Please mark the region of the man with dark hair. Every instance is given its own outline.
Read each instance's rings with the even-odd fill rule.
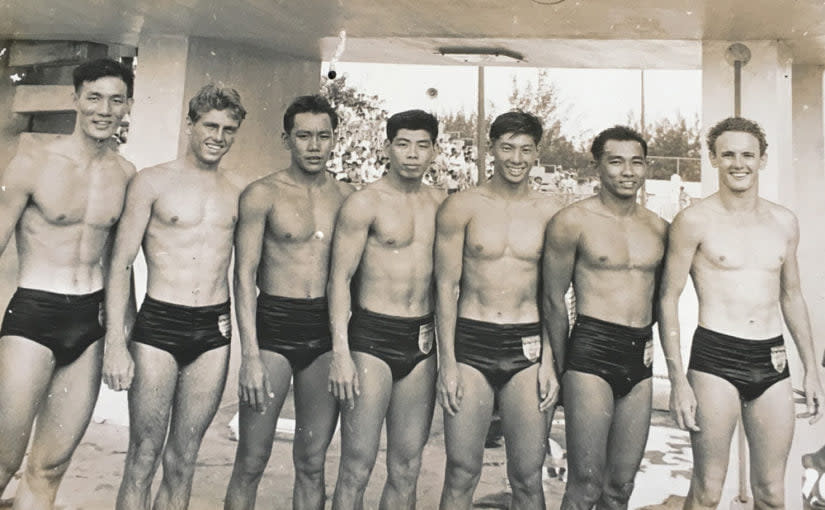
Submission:
[[[435,257],[439,362],[438,397],[443,408],[447,462],[441,509],[469,509],[481,473],[484,444],[494,405],[497,401],[507,452],[507,472],[513,492],[512,509],[544,508],[541,470],[545,455],[549,416],[557,397],[558,385],[549,340],[540,323],[539,305],[542,246],[546,224],[561,205],[557,201],[530,189],[528,174],[538,158],[542,129],[540,120],[529,113],[510,112],[497,117],[490,127],[490,149],[494,159],[494,173],[490,180],[475,189],[450,195],[438,212]]]
[[[799,239],[798,219],[787,208],[758,197],[759,173],[767,161],[765,136],[758,124],[743,118],[727,118],[709,130],[707,142],[711,164],[718,170],[719,191],[678,213],[671,227],[664,274],[662,278],[660,332],[671,381],[671,409],[680,427],[690,429],[695,467],[684,508],[716,508],[720,500],[728,465],[730,441],[740,413],[751,452],[750,473],[755,508],[784,508],[785,470],[794,430],[793,400],[783,336],[783,319],[796,344],[804,368],[803,390],[811,423],[822,416],[823,392],[817,371],[807,307],[801,291],[796,251]],[[678,299],[690,273],[699,302],[699,326],[694,334],[687,377],[681,361]]]
[[[88,425],[99,392],[104,330],[102,318],[104,276],[109,269],[111,235],[122,212],[126,185],[135,172],[134,166],[116,153],[110,140],[131,107],[131,71],[115,61],[96,60],[76,68],[74,102],[77,112],[74,134],[40,145],[35,150],[18,152],[0,178],[0,253],[15,231],[19,261],[18,288],[7,307],[0,336],[0,495],[22,462],[35,417],[37,421],[27,466],[15,499],[15,508],[50,508],[73,453]]]
[[[236,308],[241,341],[242,359],[239,376],[240,417],[239,440],[234,467],[224,504],[227,510],[254,509],[257,489],[270,455],[278,416],[293,378],[296,422],[293,450],[295,481],[293,488],[293,509],[323,509],[325,498],[324,467],[326,452],[337,422],[338,402],[326,391],[331,347],[326,287],[333,228],[341,203],[353,191],[349,185],[337,181],[325,170],[335,142],[336,112],[321,95],[298,97],[284,113],[282,141],[291,154],[291,166],[251,183],[240,197],[240,211],[235,240],[235,286]],[[261,292],[256,301],[256,283]]]
[[[129,390],[130,439],[122,483],[117,498],[117,509],[142,509],[150,507],[151,485],[160,455],[163,451],[163,479],[153,507],[158,510],[187,508],[200,442],[219,405],[227,373],[231,329],[228,274],[240,190],[228,180],[219,164],[232,145],[245,113],[236,90],[206,85],[191,99],[187,123],[188,144],[182,158],[142,170],[128,186],[125,209],[115,240],[106,294],[107,335],[103,379],[113,390]],[[128,347],[123,325],[131,266],[142,243],[148,272],[147,294],[136,320]]]
[[[656,319],[653,306],[666,242],[667,223],[652,212],[637,204],[636,197],[646,178],[646,142],[638,132],[623,126],[616,126],[601,132],[593,142],[591,151],[601,184],[598,195],[571,204],[554,216],[547,228],[543,262],[544,287],[543,323],[548,331],[562,382],[567,444],[568,480],[561,508],[566,509],[626,509],[643,454],[649,430],[652,398],[652,324]],[[575,292],[577,317],[571,333],[565,296],[572,282]]]
[[[415,509],[417,483],[423,449],[428,437],[433,414],[435,374],[432,272],[432,258],[436,211],[444,196],[442,191],[422,185],[422,178],[434,158],[439,123],[432,115],[419,109],[397,113],[388,119],[385,149],[390,161],[390,169],[387,175],[350,196],[343,205],[336,225],[328,289],[333,348],[329,379],[330,392],[342,403],[342,452],[333,505],[336,510],[362,509],[364,492],[375,461],[383,422],[387,421],[387,481],[381,498],[380,509]]]

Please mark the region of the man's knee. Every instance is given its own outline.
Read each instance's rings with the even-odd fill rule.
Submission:
[[[320,483],[323,478],[325,463],[326,449],[322,449],[314,451],[304,450],[294,447],[293,450],[293,461],[296,478],[302,482],[307,483]]]
[[[586,503],[585,507],[589,508],[594,505],[602,496],[604,485],[603,475],[596,470],[588,469],[581,473],[577,473],[569,472],[566,490],[566,497],[580,503]]]
[[[769,509],[780,509],[784,508],[784,484],[780,481],[768,483],[753,483],[752,488],[755,507]]]
[[[260,480],[267,466],[272,450],[264,449],[259,450],[247,450],[243,452],[239,450],[235,465],[233,476],[240,478],[243,483],[249,483],[256,482]]]
[[[27,483],[33,490],[48,490],[52,489],[56,490],[69,466],[70,459],[62,459],[56,461],[44,463],[34,462],[30,459],[27,465],[25,474]]]
[[[0,495],[2,495],[2,490],[3,490],[20,467],[21,462],[22,464],[22,459],[16,463],[9,461],[0,459]]]
[[[168,479],[178,483],[185,483],[189,481],[193,478],[198,451],[197,447],[177,448],[171,445],[167,445],[163,458],[164,479]]]
[[[411,457],[399,458],[396,456],[388,460],[387,465],[388,482],[398,489],[405,489],[410,490],[416,486],[421,467],[421,455]]]
[[[445,480],[445,484],[448,488],[462,492],[473,490],[477,484],[480,478],[482,466],[479,464],[478,466],[467,463],[448,460],[446,469]]]
[[[366,487],[371,473],[374,461],[370,462],[367,458],[359,456],[354,456],[350,457],[345,457],[341,459],[340,473],[339,476],[340,481],[344,486],[360,490]]]
[[[635,485],[632,480],[628,482],[620,480],[614,480],[610,479],[605,482],[602,499],[608,501],[613,504],[611,507],[620,506],[625,506],[631,497]]]
[[[710,507],[714,508],[718,506],[721,499],[724,483],[724,479],[719,479],[715,478],[694,478],[691,487],[692,498],[699,504],[704,507]]]
[[[130,447],[127,457],[127,464],[126,469],[138,478],[150,478],[154,471],[163,445],[151,440],[136,440]]]

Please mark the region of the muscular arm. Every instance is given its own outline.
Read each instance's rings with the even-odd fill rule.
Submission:
[[[336,222],[333,240],[330,270],[327,287],[333,354],[333,360],[330,372],[330,385],[333,393],[338,399],[348,401],[352,407],[354,395],[359,393],[357,378],[355,374],[348,343],[348,323],[351,306],[351,298],[350,287],[352,279],[359,265],[366,245],[370,227],[374,220],[369,192],[357,192],[350,196],[344,203],[339,212]]]
[[[434,247],[434,270],[439,361],[440,365],[450,364],[455,365],[455,343],[454,338],[463,259],[463,250],[467,220],[461,213],[455,199],[448,199],[439,209],[436,219],[436,235]]]
[[[132,179],[127,189],[124,211],[119,222],[113,246],[110,267],[106,280],[106,330],[103,378],[105,382],[114,390],[127,389],[131,382],[131,361],[126,353],[125,321],[130,292],[133,263],[139,249],[151,215],[152,205],[155,199],[155,192],[145,171]]]
[[[680,327],[678,313],[678,302],[687,280],[700,240],[698,232],[700,218],[685,215],[693,209],[687,209],[675,218],[670,230],[668,244],[660,286],[659,307],[659,327],[660,337],[671,383],[671,411],[675,413],[679,427],[698,430],[694,422],[695,400],[687,380],[682,362],[680,346]]]
[[[267,215],[270,211],[271,205],[266,188],[252,183],[242,194],[239,201],[239,217],[235,232],[234,245],[235,249],[234,288],[237,319],[240,332],[242,359],[239,375],[239,397],[241,402],[249,405],[259,412],[264,412],[268,396],[272,392],[260,358],[256,327],[256,285],[258,268],[261,257]]]
[[[543,261],[543,288],[542,319],[544,332],[548,335],[552,349],[552,354],[555,358],[555,367],[558,374],[564,373],[566,347],[570,325],[565,296],[572,281],[575,264],[579,232],[571,220],[569,211],[563,211],[554,217],[548,225],[546,232]]]
[[[33,190],[32,177],[34,166],[29,156],[17,155],[9,164],[0,178],[0,255],[4,252],[18,221],[23,213]]]
[[[468,216],[461,206],[462,195],[455,195],[446,200],[439,209],[436,219],[436,236],[434,250],[436,301],[436,322],[438,337],[437,345],[439,368],[438,397],[442,406],[452,415],[458,412],[463,393],[457,369],[455,354],[455,331],[463,261],[463,249]]]
[[[801,288],[798,265],[797,252],[799,237],[799,229],[797,219],[789,214],[788,222],[791,236],[788,242],[785,260],[781,268],[780,295],[780,305],[784,319],[796,345],[805,371],[804,385],[809,415],[813,416],[813,421],[817,421],[821,416],[823,400],[822,390],[817,371],[817,360],[815,356],[811,328],[807,306]]]
[[[239,205],[239,217],[235,232],[234,245],[235,249],[234,286],[237,319],[239,328],[241,349],[243,358],[259,357],[259,351],[256,332],[256,286],[258,266],[260,262],[267,215],[271,208],[265,188],[256,186],[253,182],[241,195]]]

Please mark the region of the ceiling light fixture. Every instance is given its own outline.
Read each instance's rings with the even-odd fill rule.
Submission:
[[[459,62],[469,64],[497,64],[520,63],[525,62],[524,56],[520,53],[504,48],[472,47],[441,47],[436,51],[441,55]]]

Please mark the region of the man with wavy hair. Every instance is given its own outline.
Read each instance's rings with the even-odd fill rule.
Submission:
[[[140,171],[128,188],[125,209],[114,245],[106,296],[107,328],[103,378],[113,390],[129,390],[130,440],[123,479],[117,499],[117,509],[149,509],[150,493],[158,458],[163,450],[163,479],[153,507],[158,510],[187,508],[195,465],[202,437],[217,411],[227,374],[231,328],[228,277],[240,190],[228,180],[219,164],[230,149],[246,112],[235,89],[206,85],[190,100],[187,121],[188,141],[184,157]],[[132,264],[142,243],[148,272],[147,293],[128,344],[122,330]]]

